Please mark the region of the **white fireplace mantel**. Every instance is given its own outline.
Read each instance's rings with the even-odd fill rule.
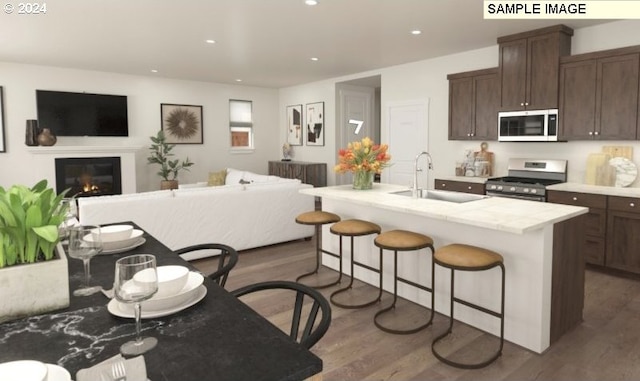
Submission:
[[[40,146],[27,148],[27,152],[33,154],[34,162],[33,170],[37,176],[48,180],[49,184],[55,184],[55,158],[84,157],[101,157],[118,156],[121,160],[121,170],[122,194],[136,193],[136,153],[144,147],[140,146],[87,146],[54,146],[46,147]]]
[[[28,152],[34,154],[72,154],[76,153],[80,154],[85,153],[97,153],[101,154],[112,153],[134,153],[143,148],[142,146],[90,146],[49,146],[48,147],[42,146],[32,147],[27,149]]]

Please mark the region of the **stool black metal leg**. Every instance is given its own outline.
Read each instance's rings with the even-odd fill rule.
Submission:
[[[434,303],[433,282],[433,276],[434,274],[432,262],[432,279],[431,288],[424,287],[422,286],[398,277],[397,249],[394,252],[394,290],[392,303],[387,307],[377,312],[374,317],[374,324],[380,329],[386,332],[396,334],[412,334],[426,328],[432,324],[434,315],[433,308]],[[395,308],[397,299],[397,285],[398,281],[402,281],[404,283],[410,284],[424,290],[431,292],[431,312],[429,320],[426,323],[410,329],[404,330],[392,329],[384,326],[378,321],[378,317],[386,313]],[[380,261],[382,264],[382,255],[383,249],[380,247]],[[382,289],[382,265],[381,268],[381,276],[380,289]],[[433,248],[432,253],[433,255]]]
[[[490,364],[501,356],[504,343],[504,309],[505,305],[504,301],[505,291],[505,269],[502,262],[488,268],[499,266],[502,272],[501,293],[501,308],[500,313],[498,313],[457,298],[454,295],[454,277],[455,269],[450,266],[451,274],[450,309],[449,325],[446,331],[434,339],[432,343],[432,352],[436,358],[448,365],[459,368],[468,369],[475,369],[482,368]],[[454,302],[458,302],[496,317],[500,318],[500,343],[499,348],[491,357],[484,361],[477,363],[462,363],[450,360],[439,354],[435,348],[436,343],[452,333],[452,329],[454,320]]]
[[[339,294],[347,291],[352,288],[354,277],[354,265],[355,261],[354,254],[354,237],[350,236],[350,243],[351,255],[350,268],[351,274],[349,284],[343,288],[337,290],[333,292],[330,296],[330,301],[334,304],[339,307],[350,309],[361,308],[369,306],[374,304],[381,300],[382,293],[382,287],[379,288],[378,296],[374,299],[370,301],[364,303],[358,304],[345,304],[334,300],[334,297]],[[342,236],[340,236],[340,254],[342,259]],[[381,272],[379,275],[381,276]],[[342,274],[342,268],[341,271]]]
[[[296,278],[296,282],[299,282],[301,279],[309,276],[318,274],[321,264],[321,259],[322,253],[326,253],[335,256],[335,254],[326,251],[321,248],[321,226],[316,224],[316,263],[315,268],[311,271],[301,275]],[[340,269],[338,277],[336,280],[325,284],[310,286],[314,288],[319,289],[330,287],[337,284],[341,282],[342,274],[342,260],[341,255],[338,257],[340,261]],[[342,250],[339,251],[342,253]]]

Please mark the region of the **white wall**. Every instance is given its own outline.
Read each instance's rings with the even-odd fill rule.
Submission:
[[[179,180],[183,183],[206,181],[209,172],[228,167],[243,169],[266,174],[268,161],[280,158],[280,140],[277,131],[279,123],[278,91],[273,89],[157,78],[150,76],[135,76],[110,73],[7,63],[0,63],[0,84],[4,90],[5,129],[6,153],[0,153],[0,186],[6,187],[16,183],[32,185],[39,180],[37,172],[30,170],[36,163],[34,155],[28,152],[25,143],[25,124],[27,119],[37,119],[35,90],[39,89],[124,95],[128,96],[129,122],[129,138],[107,137],[59,137],[56,146],[142,146],[136,155],[137,191],[159,189],[160,178],[156,174],[158,166],[146,164],[147,148],[150,142],[149,136],[155,135],[160,128],[160,103],[203,105],[204,145],[178,145],[174,151],[177,158],[189,157],[195,164],[189,171],[179,174]],[[253,110],[256,148],[253,153],[235,154],[230,152],[228,125],[228,99],[253,100]]]
[[[380,74],[382,79],[382,137],[388,136],[386,105],[395,102],[429,98],[429,150],[434,159],[434,169],[430,179],[440,176],[454,176],[455,162],[463,158],[465,148],[479,150],[481,142],[448,141],[448,87],[447,74],[498,66],[498,44],[486,48],[383,69],[280,90],[280,123],[283,127],[285,105],[325,101],[326,147],[295,147],[296,160],[328,162],[328,184],[335,184],[335,175],[331,169],[335,163],[337,148],[335,142],[335,83]],[[489,150],[495,153],[496,164],[495,175],[505,175],[507,170],[507,160],[512,157],[567,159],[569,163],[569,182],[583,182],[588,153],[600,152],[603,145],[629,145],[634,147],[635,162],[639,163],[640,143],[625,141],[598,141],[592,142],[549,143],[506,143],[490,142]],[[624,20],[576,30],[572,39],[572,53],[576,54],[640,44],[640,20]],[[403,147],[389,147],[392,157],[394,151]],[[280,140],[284,142],[284,127],[280,134]],[[632,186],[640,186],[639,179]]]

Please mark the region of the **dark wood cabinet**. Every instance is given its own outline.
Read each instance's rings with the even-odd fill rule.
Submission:
[[[327,185],[326,179],[327,173],[327,167],[326,163],[318,163],[294,161],[269,161],[268,166],[268,171],[269,175],[273,175],[285,178],[299,179],[304,183],[313,185],[315,187],[323,187]]]
[[[585,226],[584,239],[584,254],[585,262],[592,264],[603,266],[605,265],[605,251],[607,215],[607,196],[592,194],[574,192],[556,191],[550,190],[547,194],[547,201],[562,204],[589,207],[589,212],[584,219]],[[571,237],[577,240],[582,239],[579,237]]]
[[[564,140],[633,140],[637,138],[638,124],[640,65],[640,49],[619,49],[567,57],[563,58],[560,67],[560,105],[559,128],[560,138]]]
[[[510,111],[532,109],[549,109],[558,107],[558,86],[560,57],[571,54],[571,38],[573,30],[563,25],[559,25],[550,27],[498,38],[499,50],[499,68],[501,83],[501,110]]]
[[[434,189],[453,191],[483,195],[485,194],[485,184],[472,182],[451,180],[435,179],[434,184]]]
[[[449,85],[449,140],[497,140],[497,114],[500,103],[500,83],[497,68],[487,69],[448,75]]]
[[[636,198],[609,196],[609,204],[607,220],[607,237],[606,266],[616,269],[634,273],[640,273],[640,198]]]

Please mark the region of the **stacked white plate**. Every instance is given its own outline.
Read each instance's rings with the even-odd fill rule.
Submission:
[[[147,241],[142,236],[144,232],[141,230],[133,229],[129,237],[120,240],[110,241],[103,241],[102,245],[103,249],[102,254],[112,254],[124,252],[140,246]],[[92,242],[94,238],[91,234],[84,236],[85,241]]]
[[[194,272],[189,272],[186,284],[177,294],[160,297],[155,296],[147,300],[142,302],[142,318],[153,318],[165,316],[181,311],[195,304],[201,300],[206,296],[207,290],[203,284],[204,278],[200,273]],[[134,318],[134,313],[133,304],[122,303],[113,298],[107,306],[110,313],[116,316],[128,318]]]
[[[0,363],[0,380],[5,381],[70,381],[71,379],[70,373],[62,367],[52,364],[47,364],[33,360],[19,360],[4,363]]]

